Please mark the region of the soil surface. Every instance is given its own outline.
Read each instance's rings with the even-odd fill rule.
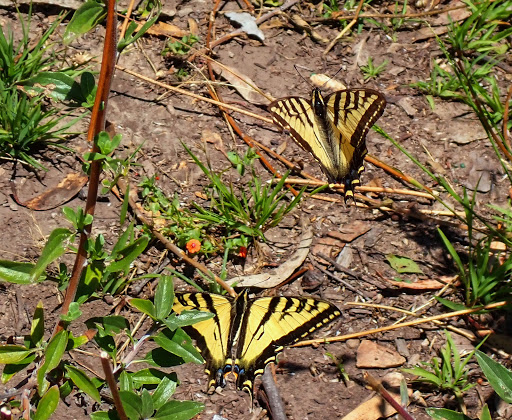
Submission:
[[[319,19],[318,4],[300,3],[261,24],[264,41],[241,36],[213,48],[215,60],[249,77],[258,88],[276,98],[294,95],[309,98],[312,87],[306,80],[311,72],[333,77],[350,88],[371,88],[384,93],[388,104],[377,124],[418,160],[435,172],[444,174],[456,189],[474,188],[480,179],[477,210],[484,211],[488,203],[506,207],[509,191],[503,171],[478,119],[466,105],[433,98],[434,109],[411,83],[429,78],[432,60],[443,58],[434,36],[425,31],[428,24],[439,28],[448,21],[446,13],[424,16],[422,21],[407,21],[393,32],[388,20],[378,19],[388,32],[366,20],[358,24],[325,55],[326,45],[291,23],[290,16],[301,15],[319,36],[332,41],[341,30],[336,21]],[[343,335],[383,327],[403,319],[403,314],[392,309],[416,310],[428,317],[446,310],[432,300],[441,287],[411,289],[389,282],[398,276],[386,260],[389,253],[414,259],[423,273],[405,276],[413,282],[431,280],[448,281],[456,272],[436,229],[439,225],[461,252],[468,243],[464,232],[454,220],[435,216],[445,208],[429,199],[402,194],[367,193],[367,197],[380,201],[388,199],[394,211],[383,211],[373,206],[357,207],[332,190],[325,190],[313,198],[307,197],[281,224],[266,233],[267,243],[249,247],[246,263],[230,262],[228,278],[264,272],[285,263],[294,252],[304,230],[312,227],[314,235],[308,258],[303,265],[311,271],[272,293],[316,296],[331,301],[342,310],[342,317],[317,333],[317,337]],[[124,138],[117,155],[128,156],[142,145],[129,179],[134,187],[145,177],[158,176],[158,184],[169,198],[176,194],[184,205],[199,200],[208,180],[182,147],[182,142],[217,172],[231,167],[223,152],[233,150],[243,155],[249,146],[232,134],[216,106],[160,87],[117,69],[108,106],[108,120]],[[430,323],[331,344],[287,349],[280,355],[275,377],[289,419],[342,418],[376,395],[363,380],[364,370],[383,382],[388,390],[398,392],[400,368],[431,360],[445,343],[444,325]],[[69,173],[81,173],[81,163],[72,152],[48,150],[37,156],[48,170],[35,173],[18,165],[14,175],[12,161],[0,163],[0,218],[3,228],[2,259],[35,262],[51,230],[69,226],[62,214],[61,205],[46,211],[33,211],[13,201],[10,182],[12,176],[20,202],[24,202],[57,185]],[[122,53],[118,65],[145,76],[209,98],[205,57],[163,58],[161,52],[167,37],[150,34]],[[40,300],[44,304],[48,337],[57,321],[62,295],[52,283],[19,286],[2,283],[0,310],[0,341],[28,333],[33,312]],[[265,418],[258,397],[251,415],[250,398],[231,383],[220,393],[205,394],[206,377],[201,366],[185,365],[174,369],[180,381],[175,398],[202,401],[207,407],[197,418],[210,420],[216,414],[228,419]],[[316,160],[273,125],[239,113],[231,113],[245,134],[285,157],[306,172],[325,180]],[[212,5],[211,1],[166,1],[162,21],[177,26],[187,33],[195,30],[200,40],[194,47],[204,48]],[[439,189],[429,176],[383,137],[371,130],[366,139],[369,153],[433,190]],[[112,247],[121,231],[119,220],[122,202],[111,193],[98,198],[93,234],[103,233]],[[408,409],[415,419],[427,419],[424,406],[457,409],[454,397],[409,383],[410,389],[416,391]],[[118,311],[135,324],[140,315],[126,306],[118,308],[119,297],[85,303],[81,320]],[[388,350],[399,362],[392,367],[362,367],[361,345],[368,339]],[[70,61],[85,53],[100,57],[105,28],[101,26],[71,44],[67,53]],[[61,403],[54,418],[85,418],[98,407],[78,392]],[[221,77],[215,87],[225,102],[268,118],[267,106],[251,103]],[[360,182],[364,186],[413,189],[379,168],[367,162]],[[497,408],[491,388],[483,383],[467,393],[465,399],[469,415],[476,417],[484,401]],[[36,4],[31,30],[34,38],[54,19],[59,8]],[[223,14],[238,10],[242,3],[226,2],[215,17],[214,40],[236,29]],[[138,275],[155,270],[165,248],[154,241],[136,266]],[[366,65],[370,56],[376,65],[387,62],[384,72],[366,82],[359,66]],[[0,24],[19,28],[15,10],[0,9]],[[100,373],[99,359],[77,354],[77,361]],[[378,13],[393,12],[396,3],[383,1],[366,10]],[[67,143],[80,154],[88,148],[83,134]],[[64,203],[71,208],[85,207],[85,190]],[[471,349],[476,344],[453,332],[458,348]],[[218,274],[222,255],[203,261]],[[463,330],[473,329],[460,318],[446,321]],[[477,364],[469,364],[472,382],[481,378]],[[152,297],[154,284],[149,283],[137,297]],[[263,181],[273,176],[260,164],[255,165]],[[344,381],[330,354],[342,364],[349,381]],[[439,10],[462,3],[444,0],[433,9]],[[176,71],[184,68],[190,75],[179,85]],[[287,169],[268,154],[269,161],[281,174]],[[226,175],[235,186],[241,182],[235,170]],[[502,87],[511,81],[505,71],[497,76]],[[499,333],[507,333],[497,318],[490,325]],[[407,6],[407,13],[421,13],[426,8]],[[344,271],[320,257],[320,253],[339,263]],[[62,260],[71,269],[74,255],[66,255]],[[5,390],[24,379],[19,375],[6,385]],[[349,305],[352,301],[389,307]],[[432,210],[432,217],[418,214],[420,209]],[[184,282],[176,281],[176,289],[188,290]],[[77,131],[87,131],[87,116]],[[170,256],[173,268],[184,268]],[[84,323],[77,322],[77,336]]]

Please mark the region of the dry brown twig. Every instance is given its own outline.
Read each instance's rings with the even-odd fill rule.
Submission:
[[[360,0],[360,2],[356,11],[354,17],[351,21],[331,42],[326,48],[323,53],[324,56],[328,54],[329,52],[339,40],[340,39],[354,26],[358,19],[364,3],[364,0]]]
[[[363,337],[370,335],[416,325],[420,325],[429,322],[475,313],[484,310],[496,309],[512,303],[508,301],[501,301],[481,307],[461,310],[433,316],[383,327],[335,337],[331,337],[320,339],[305,340],[297,343],[289,347],[296,347],[314,344],[316,344],[345,341],[349,339]],[[354,301],[353,305],[358,305],[358,303]]]

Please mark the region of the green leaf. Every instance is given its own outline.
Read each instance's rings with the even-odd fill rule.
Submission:
[[[143,313],[144,313],[154,319],[156,318],[156,310],[152,302],[148,301],[150,300],[136,298],[132,298],[127,302],[136,309]]]
[[[45,378],[46,373],[57,367],[60,362],[67,345],[68,337],[68,331],[60,331],[52,338],[45,350],[45,360],[43,365],[39,369],[37,373],[37,377],[39,392],[40,396],[45,392],[48,385],[48,381]]]
[[[43,304],[40,300],[35,310],[34,315],[32,322],[31,327],[30,339],[34,347],[37,347],[41,345],[44,333],[44,313]]]
[[[95,27],[98,23],[102,21],[106,15],[106,10],[102,2],[97,2],[93,0],[88,0],[76,10],[66,28],[63,38],[64,44],[68,45],[75,39]]]
[[[101,398],[98,390],[96,387],[84,371],[69,365],[66,365],[65,368],[67,372],[69,377],[78,388],[89,396],[94,400],[99,403],[101,402]]]
[[[97,411],[93,413],[90,414],[90,419],[93,420],[119,420],[119,418],[115,410],[111,410],[109,411]]]
[[[409,373],[415,375],[419,377],[416,381],[425,381],[429,382],[438,386],[442,386],[442,379],[437,376],[433,373],[426,370],[420,367],[416,367],[412,368],[402,369],[403,372]]]
[[[145,250],[149,242],[149,236],[144,235],[123,249],[119,254],[123,257],[118,261],[112,263],[107,267],[107,271],[111,273],[118,272],[127,272],[130,268],[130,266],[135,259]]]
[[[60,395],[59,390],[57,385],[54,385],[45,393],[41,399],[38,404],[37,409],[32,418],[34,420],[44,420],[49,419],[57,407],[59,402]]]
[[[434,420],[472,420],[471,418],[461,413],[446,409],[442,408],[427,408],[426,413]]]
[[[214,317],[213,313],[203,311],[195,310],[184,310],[178,316],[176,313],[172,313],[164,322],[168,328],[172,331],[176,330],[178,328],[194,324]]]
[[[123,200],[120,212],[120,225],[123,225],[126,219],[126,217],[128,210],[129,204],[130,184],[128,184],[125,191]]]
[[[485,404],[482,409],[482,414],[481,412],[480,420],[492,420],[492,418],[487,404]]]
[[[180,401],[172,400],[167,403],[158,411],[154,417],[155,419],[166,420],[187,420],[192,418],[204,410],[205,407],[204,404],[192,401]]]
[[[160,409],[167,401],[171,398],[175,391],[177,386],[177,382],[172,380],[168,377],[164,377],[155,390],[152,395],[153,405],[156,410]]]
[[[68,311],[68,313],[64,315],[60,315],[60,319],[67,322],[71,322],[79,318],[82,314],[82,313],[79,308],[80,307],[79,303],[75,302],[71,302]]]
[[[480,351],[476,351],[475,355],[478,363],[490,384],[497,394],[506,402],[510,404],[512,403],[512,371],[492,359],[484,353]]]
[[[74,337],[71,332],[69,336],[67,350],[74,349],[79,347],[91,340],[85,335]]]
[[[71,380],[66,380],[59,388],[60,397],[63,399],[64,399],[69,395],[70,395],[73,390],[73,384]]]
[[[96,92],[96,88],[95,79],[92,73],[88,72],[84,72],[81,76],[80,83],[81,92],[86,102],[84,103],[87,105],[92,105],[94,102]]]
[[[151,366],[160,368],[180,366],[186,362],[182,358],[174,354],[167,351],[160,347],[157,347],[147,352],[143,360]]]
[[[5,260],[0,260],[0,280],[16,284],[31,284],[32,282],[30,274],[35,266],[33,263],[24,263]],[[44,280],[44,277],[39,277],[36,281],[40,282],[40,281]]]
[[[29,355],[35,351],[35,349],[28,349],[24,346],[12,345],[0,345],[0,364],[11,364],[20,362],[24,359]]]
[[[153,414],[154,410],[154,409],[153,403],[151,395],[148,391],[147,389],[143,389],[140,396],[141,396],[142,405],[141,410],[143,419],[144,418],[148,418]]]
[[[412,259],[405,257],[397,256],[393,254],[387,254],[386,258],[392,268],[400,274],[406,273],[411,274],[417,273],[418,274],[423,274],[422,270],[419,267]]]
[[[141,410],[142,406],[142,400],[138,395],[133,392],[127,391],[120,391],[119,394],[126,414],[130,420],[138,420],[142,418],[142,414]]]
[[[131,379],[131,375],[125,370],[123,370],[120,375],[119,378],[119,389],[122,391],[132,391],[134,387]]]
[[[30,282],[33,283],[37,281],[48,265],[65,253],[68,241],[74,236],[68,229],[58,228],[52,231],[47,241],[39,259],[31,272]]]
[[[44,94],[53,98],[59,101],[70,100],[70,93],[73,87],[77,85],[73,78],[62,72],[41,72],[24,82],[24,85],[28,87],[27,90],[31,91],[37,94]]]
[[[22,360],[16,363],[8,364],[4,365],[4,367],[0,378],[2,383],[6,383],[17,373],[23,370],[35,360],[36,354],[32,353]]]
[[[467,309],[465,305],[451,301],[441,297],[435,296],[436,300],[437,300],[448,308],[454,311],[457,311]]]
[[[203,363],[203,359],[200,354],[194,346],[190,338],[183,330],[179,329],[174,331],[165,330],[161,332],[156,336],[153,339],[157,344],[167,351],[179,356],[186,362],[190,362],[198,364]]]
[[[102,335],[110,335],[117,334],[126,329],[130,328],[129,322],[125,317],[117,315],[110,315],[108,316],[91,318],[86,321],[86,325],[90,328],[96,328],[101,330]]]
[[[162,276],[159,280],[159,282],[156,288],[154,300],[155,311],[156,315],[156,319],[161,320],[165,319],[170,313],[172,309],[174,302],[174,295],[173,282],[172,277],[168,276]]]
[[[131,375],[131,379],[134,387],[137,389],[144,385],[158,385],[168,374],[156,369],[151,368],[147,369],[143,369]]]

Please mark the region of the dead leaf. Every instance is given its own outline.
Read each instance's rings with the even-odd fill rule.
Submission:
[[[38,196],[25,202],[20,202],[17,198],[16,190],[13,190],[17,203],[30,209],[40,211],[53,209],[65,203],[73,198],[82,188],[88,182],[88,177],[79,173],[70,173],[55,187],[49,189]]]
[[[346,86],[343,83],[324,74],[314,74],[310,76],[310,80],[313,85],[317,87],[323,87],[328,90],[331,91],[345,90]]]
[[[168,37],[171,36],[181,38],[189,34],[189,32],[181,29],[177,25],[170,24],[163,22],[157,22],[148,29],[147,33],[151,35],[158,36],[164,36]],[[143,25],[139,24],[136,31],[140,30]]]
[[[282,155],[285,151],[287,147],[287,142],[286,140],[282,142],[277,146],[276,153],[280,155]]]
[[[248,35],[256,38],[262,42],[264,41],[265,37],[262,31],[258,27],[256,23],[256,18],[250,14],[246,12],[229,12],[224,14],[231,22],[235,23],[240,27],[242,31],[247,33]]]
[[[195,196],[201,199],[206,201],[207,199],[208,201],[208,196],[205,194],[201,192],[197,191],[193,194],[195,194]]]
[[[189,29],[190,33],[194,35],[198,35],[199,33],[199,31],[197,23],[194,19],[190,18],[188,20]]]
[[[247,76],[232,68],[218,63],[212,62],[212,67],[215,73],[220,75],[231,84],[231,85],[244,99],[253,104],[260,105],[266,105],[270,103],[270,100],[266,98],[263,94],[259,93],[256,83]]]
[[[313,255],[315,255],[319,263],[325,265],[330,265],[330,263],[317,255],[321,254],[327,256],[332,259],[336,259],[340,251],[341,251],[345,244],[337,238],[331,237],[323,237],[312,247],[311,251]]]
[[[290,19],[293,24],[294,25],[305,32],[310,35],[312,39],[316,42],[327,44],[329,40],[321,35],[317,32],[298,14],[293,14]]]
[[[335,231],[331,231],[326,234],[334,239],[335,238],[346,243],[351,242],[362,235],[369,231],[371,228],[371,224],[363,221],[353,221],[350,225],[346,225],[340,228],[339,232]]]
[[[407,360],[395,350],[381,345],[369,340],[363,340],[360,345],[357,351],[356,368],[388,368],[402,366]]]
[[[396,413],[396,410],[379,395],[376,396],[361,404],[346,416],[341,419],[343,420],[375,420],[388,417]],[[388,391],[396,402],[401,404],[401,398],[399,394]]]
[[[286,261],[286,262],[270,272],[247,276],[239,276],[228,280],[229,284],[237,283],[237,287],[247,287],[270,288],[278,285],[291,276],[296,269],[301,266],[308,255],[313,238],[313,229],[311,226],[307,226],[301,236],[299,242],[297,249]]]

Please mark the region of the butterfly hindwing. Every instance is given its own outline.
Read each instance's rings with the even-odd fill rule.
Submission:
[[[313,89],[311,100],[298,97],[287,97],[273,102],[268,106],[275,122],[284,129],[288,131],[296,141],[319,161],[330,182],[343,183],[347,195],[352,195],[353,185],[359,183],[359,174],[364,169],[363,160],[366,153],[365,137],[371,127],[383,113],[386,102],[382,94],[376,91],[368,89],[348,89],[335,92],[324,98],[319,89]]]

